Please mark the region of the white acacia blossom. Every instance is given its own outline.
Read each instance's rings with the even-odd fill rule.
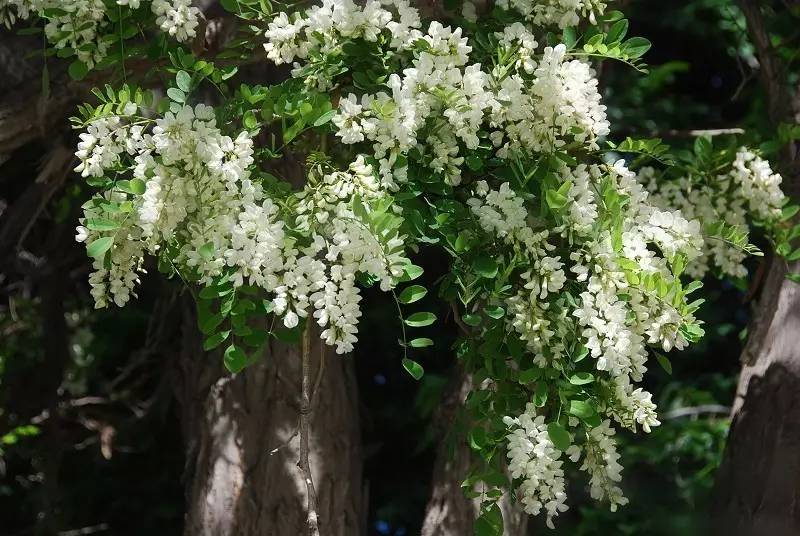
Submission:
[[[548,527],[554,528],[553,519],[558,514],[567,510],[563,463],[560,459],[562,452],[555,447],[546,427],[544,415],[536,415],[535,405],[529,403],[524,413],[515,418],[505,417],[504,422],[509,428],[507,453],[509,461],[508,468],[512,477],[521,481],[522,502],[524,511],[532,515],[537,515],[544,510]]]
[[[647,167],[640,170],[638,180],[648,188],[653,204],[668,210],[678,210],[689,220],[709,227],[720,221],[730,228],[745,231],[750,221],[766,223],[779,220],[786,197],[780,188],[782,177],[773,171],[767,161],[745,148],[740,148],[728,170],[701,182],[685,177],[675,181],[658,181],[655,169]],[[690,261],[685,271],[694,278],[702,278],[714,267],[723,274],[734,277],[744,277],[747,273],[744,263],[748,253],[740,247],[712,234],[708,234],[698,256]]]
[[[537,26],[557,25],[561,29],[577,25],[581,17],[587,18],[594,24],[597,15],[602,15],[607,4],[601,0],[498,0],[497,5],[504,9],[517,11],[527,20]]]
[[[92,121],[80,138],[78,171],[85,176],[101,177],[109,172],[130,169],[135,180],[144,183],[144,193],[130,200],[124,192],[113,191],[89,202],[76,238],[89,244],[112,235],[114,243],[105,262],[96,260],[90,280],[97,307],[105,307],[110,300],[121,307],[132,297],[147,253],[156,255],[173,244],[180,245],[172,261],[180,272],[195,273],[200,284],[211,284],[215,278],[228,272],[235,286],[254,285],[273,295],[274,310],[289,328],[311,313],[323,330],[320,336],[339,353],[350,352],[356,339],[360,297],[355,277],[362,272],[376,277],[385,291],[393,288],[407,261],[403,253],[403,239],[397,235],[378,234],[352,210],[352,198],[377,199],[382,196],[373,170],[360,156],[346,172],[336,172],[311,181],[300,194],[296,215],[282,214],[275,202],[252,177],[253,143],[246,131],[232,138],[223,134],[217,126],[213,108],[201,104],[194,107],[184,106],[153,120],[135,116],[135,105],[127,117],[105,117]],[[109,201],[126,208],[115,213],[116,222],[100,224],[101,208]],[[305,230],[309,241],[304,245],[288,235],[288,227]],[[216,254],[204,253],[205,247]]]

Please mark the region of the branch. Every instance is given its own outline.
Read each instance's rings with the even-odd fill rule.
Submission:
[[[676,419],[686,417],[694,417],[705,414],[718,415],[726,415],[730,414],[731,409],[730,407],[717,404],[706,404],[708,405],[703,405],[688,407],[677,408],[663,414],[662,419],[667,420]]]
[[[768,107],[771,120],[775,125],[785,120],[790,113],[790,102],[786,81],[785,70],[780,60],[774,51],[761,10],[762,0],[741,0],[741,7],[746,20],[747,26],[752,42],[756,49],[760,66],[760,74],[768,99]]]
[[[300,425],[300,454],[298,465],[303,474],[307,489],[308,501],[308,536],[319,536],[316,492],[314,487],[309,460],[309,424],[312,407],[310,390],[311,386],[310,369],[311,321],[307,318],[302,341],[302,371],[301,394]]]
[[[472,333],[470,328],[465,324],[461,318],[460,313],[457,306],[454,302],[450,302],[451,310],[453,314],[453,318],[455,322],[465,336],[469,337]]]

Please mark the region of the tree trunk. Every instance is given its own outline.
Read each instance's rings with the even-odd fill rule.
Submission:
[[[435,460],[431,495],[427,505],[421,535],[426,536],[467,536],[473,534],[474,522],[479,512],[479,502],[467,499],[461,485],[467,476],[473,460],[471,451],[464,437],[458,437],[452,447],[447,441],[440,441],[440,446]],[[445,425],[452,422],[463,405],[472,387],[471,377],[463,372],[457,364],[458,370],[438,411],[437,422]],[[520,536],[526,533],[528,517],[519,506],[511,502],[507,493],[500,501],[504,522],[504,534],[508,536]]]
[[[767,534],[776,536],[800,534],[800,285],[786,279],[787,269],[785,261],[776,258],[771,261],[750,328],[749,339],[741,357],[743,365],[732,411],[732,423],[722,464],[717,475],[713,513],[715,532],[720,534],[749,535]],[[770,117],[774,124],[792,120],[791,98],[784,67],[772,48],[761,11],[761,3],[754,0],[742,0],[741,4],[752,40],[758,52],[761,79],[767,98]],[[797,203],[800,186],[800,163],[796,144],[789,144],[782,153],[781,164],[784,180],[784,191]],[[797,273],[800,265],[796,264],[788,268]]]
[[[740,535],[800,535],[800,285],[785,279],[786,271],[782,261],[774,261],[766,282],[758,314],[752,326],[752,334],[743,355],[743,366],[733,407],[733,418],[723,463],[718,472],[715,511],[715,524],[721,533]]]
[[[186,445],[187,511],[184,534],[194,536],[291,536],[308,534],[306,486],[298,466],[299,444],[298,428],[301,373],[299,348],[275,342],[260,361],[234,376],[223,372],[221,355],[203,352],[192,307],[187,303],[183,316],[183,340],[177,382]],[[313,381],[317,380],[321,359],[323,366],[311,416],[310,463],[317,494],[320,532],[324,536],[348,536],[362,534],[362,458],[357,409],[357,394],[351,360],[332,354],[322,356],[324,346],[315,336],[311,354]]]

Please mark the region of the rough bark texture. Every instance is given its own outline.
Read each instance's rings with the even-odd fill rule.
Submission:
[[[465,440],[460,438],[451,449],[447,441],[441,441],[435,462],[431,494],[427,506],[421,534],[425,536],[463,536],[473,534],[473,526],[478,513],[479,503],[466,498],[461,486],[468,473],[473,461],[471,451]],[[472,386],[471,378],[459,369],[440,407],[437,422],[446,425],[452,422],[465,400]],[[528,516],[506,496],[502,499],[500,504],[503,515],[506,536],[520,536],[526,533]]]
[[[800,535],[800,285],[786,279],[787,265],[782,259],[773,259],[770,263],[750,328],[750,336],[742,356],[742,368],[732,412],[732,422],[723,462],[718,472],[713,517],[715,533],[741,535]],[[784,67],[772,50],[761,12],[761,3],[753,0],[742,0],[741,4],[752,40],[757,49],[761,70],[761,79],[767,95],[769,112],[773,122],[790,121],[792,115],[790,93],[786,83]],[[782,154],[781,170],[784,176],[785,191],[797,201],[800,178],[796,146],[790,144]],[[796,265],[789,268],[796,273],[800,266]]]
[[[764,290],[753,334],[748,343],[733,409],[733,419],[723,464],[718,472],[715,525],[720,533],[743,535],[800,535],[800,285],[787,280],[782,262],[773,262]]]
[[[306,486],[297,465],[299,453],[298,444],[299,400],[301,376],[299,348],[276,343],[260,361],[234,377],[222,372],[220,356],[202,352],[191,305],[184,312],[182,349],[177,376],[187,450],[187,495],[188,509],[184,534],[188,536],[295,536],[307,533],[306,504]],[[317,492],[321,534],[328,536],[350,536],[362,532],[362,459],[357,410],[357,393],[350,360],[330,353],[323,358],[324,366],[311,417],[310,464]],[[322,345],[315,335],[311,351],[311,367],[315,382],[319,369]]]

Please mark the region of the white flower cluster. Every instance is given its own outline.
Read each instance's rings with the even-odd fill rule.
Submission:
[[[619,461],[620,456],[617,451],[614,437],[616,433],[609,420],[605,420],[599,426],[588,428],[586,435],[586,441],[582,449],[585,454],[583,463],[579,469],[587,472],[590,476],[590,496],[597,501],[608,500],[612,512],[616,511],[618,507],[627,504],[628,500],[624,495],[618,484],[622,479],[621,472],[623,468]],[[576,449],[571,457],[572,461],[577,462],[581,451]]]
[[[558,25],[561,29],[577,25],[582,17],[587,18],[595,25],[596,16],[603,14],[606,4],[603,0],[498,0],[496,5],[507,10],[514,10],[521,14],[528,21],[538,26]]]
[[[304,15],[295,14],[291,17],[283,12],[279,13],[269,25],[265,35],[267,42],[265,48],[268,58],[277,64],[290,63],[297,59],[304,59],[316,53],[330,54],[338,52],[343,40],[349,38],[360,38],[374,42],[385,29],[391,34],[390,46],[397,50],[403,49],[422,35],[418,29],[421,23],[418,11],[410,5],[409,0],[368,0],[363,7],[350,0],[323,0],[322,4],[310,8]],[[321,89],[325,87],[326,81],[315,78],[315,82]]]
[[[404,70],[402,76],[391,74],[388,81],[391,95],[381,91],[374,95],[366,94],[359,98],[352,94],[340,102],[339,114],[333,119],[343,143],[356,143],[366,140],[372,141],[376,158],[380,161],[382,178],[385,184],[393,186],[405,171],[392,169],[399,155],[405,155],[413,148],[420,149],[425,165],[442,174],[450,184],[460,183],[463,158],[460,154],[459,140],[472,150],[480,144],[477,134],[483,120],[483,110],[493,106],[493,98],[487,90],[488,77],[477,64],[466,66],[471,48],[459,29],[454,30],[433,22],[427,34],[419,38],[428,45],[413,61],[413,67]]]
[[[173,37],[180,42],[185,42],[193,39],[196,35],[196,29],[199,23],[200,9],[192,6],[192,0],[152,0],[151,9],[156,18],[156,23],[162,31]],[[121,4],[130,0],[116,0]],[[138,4],[138,0],[133,0]]]
[[[570,187],[562,212],[565,225],[550,230],[536,229],[537,221],[530,213],[526,201],[505,182],[495,191],[483,181],[476,182],[475,195],[466,202],[484,232],[508,247],[516,260],[525,254],[530,269],[520,275],[516,294],[506,300],[507,323],[523,340],[535,366],[562,368],[575,332],[594,360],[596,369],[604,374],[600,380],[613,395],[599,410],[622,426],[635,430],[639,426],[647,432],[659,423],[650,394],[635,385],[645,373],[649,344],[666,350],[685,347],[688,343],[680,327],[695,321],[693,315],[683,314],[659,293],[658,286],[676,284],[668,259],[682,256],[691,260],[702,246],[699,223],[687,220],[677,211],[656,208],[648,201],[648,192],[637,182],[637,177],[620,161],[610,165],[562,167],[557,176]],[[590,473],[593,497],[609,499],[613,508],[626,502],[615,482],[619,481],[619,466],[611,437],[614,433],[609,421],[589,432],[584,469]],[[557,241],[558,232],[571,237],[567,252],[571,277],[567,277]],[[568,281],[582,289],[574,307],[563,299],[562,292]],[[524,496],[537,501],[536,479],[528,478],[522,488]],[[520,455],[520,431],[509,438],[509,449]],[[619,213],[599,208],[613,202],[614,197],[626,200],[618,206]],[[607,218],[612,218],[619,227],[605,231]],[[648,287],[644,280],[661,282]]]
[[[410,68],[390,74],[387,84],[390,91],[358,96],[351,94],[341,99],[334,123],[343,142],[349,144],[371,140],[384,184],[392,188],[405,177],[405,165],[394,166],[413,149],[418,150],[422,164],[443,175],[448,183],[456,185],[461,181],[464,147],[468,150],[478,148],[480,130],[486,128],[500,158],[507,158],[519,150],[544,151],[564,146],[568,141],[587,142],[590,148],[597,148],[596,140],[609,132],[605,106],[601,104],[594,72],[587,62],[567,58],[566,46],[547,47],[538,61],[535,55],[537,43],[532,33],[521,23],[512,24],[496,36],[501,46],[514,50],[510,66],[496,66],[492,72],[485,72],[480,65],[468,62],[471,47],[459,28],[453,29],[433,21],[425,35],[419,31],[419,15],[405,3],[387,1],[382,4],[394,10],[385,9],[375,0],[360,8],[348,0],[325,0],[323,4],[293,18],[281,12],[269,25],[266,48],[268,57],[278,64],[306,58],[310,61],[313,54],[338,54],[343,38],[359,37],[374,42],[384,30],[392,48],[413,55]],[[301,63],[296,63],[293,73],[319,88],[325,85]]]
[[[495,36],[498,40],[499,44],[508,50],[512,50],[516,52],[517,59],[515,66],[528,74],[533,74],[537,64],[535,60],[534,55],[538,45],[534,35],[521,22],[516,22],[506,27],[505,27],[502,33],[495,33]]]
[[[639,170],[638,180],[648,188],[653,204],[667,210],[678,210],[687,218],[707,226],[722,222],[731,228],[746,231],[749,221],[771,222],[780,217],[785,198],[780,186],[783,178],[772,170],[768,162],[747,149],[742,147],[737,153],[729,170],[700,182],[687,177],[674,181],[659,181],[653,168],[646,167]],[[713,266],[723,274],[735,277],[744,277],[747,273],[744,263],[748,253],[728,241],[709,235],[699,249],[701,253],[686,266],[686,273],[697,279],[704,277]]]
[[[247,284],[258,286],[274,297],[274,313],[283,316],[285,326],[293,327],[311,312],[323,330],[321,336],[340,353],[351,351],[356,338],[360,297],[355,278],[361,272],[377,278],[385,291],[393,287],[405,266],[402,237],[389,233],[378,235],[350,209],[354,197],[380,198],[373,169],[360,157],[347,171],[326,175],[317,183],[311,182],[298,196],[298,212],[287,219],[250,174],[253,158],[252,139],[243,131],[235,139],[222,134],[216,124],[214,109],[201,104],[195,107],[185,106],[154,120],[134,117],[136,106],[127,107],[128,116],[95,119],[83,134],[77,155],[80,160],[77,170],[85,176],[98,177],[131,169],[133,180],[145,184],[144,193],[131,199],[122,191],[112,190],[89,203],[77,239],[89,243],[112,236],[114,244],[105,260],[97,260],[90,280],[97,307],[107,306],[109,297],[120,307],[130,299],[146,253],[157,254],[167,245],[178,249],[172,261],[178,270],[193,273],[202,284],[210,284],[217,277],[228,273],[236,286]],[[300,244],[287,233],[287,225],[307,232],[307,243]],[[213,254],[203,253],[209,247]]]
[[[512,477],[521,480],[522,503],[526,512],[535,515],[545,510],[547,527],[554,528],[553,518],[568,509],[561,458],[562,452],[555,447],[546,427],[544,417],[536,414],[535,405],[528,403],[524,412],[519,416],[514,418],[507,416],[503,419],[509,430],[507,444],[508,467]],[[583,454],[583,462],[579,469],[589,474],[590,496],[597,501],[608,500],[612,512],[629,502],[620,488],[622,467],[614,438],[615,432],[609,420],[604,420],[600,425],[587,428],[583,445],[573,443],[564,453],[573,463],[577,463]],[[578,423],[573,416],[570,420],[571,426]]]
[[[555,447],[548,433],[544,417],[536,414],[535,405],[528,403],[524,413],[515,418],[505,416],[503,421],[509,427],[507,455],[509,460],[508,467],[512,477],[521,480],[522,504],[525,512],[536,516],[544,509],[548,528],[554,528],[553,519],[558,514],[567,510],[563,462],[559,459],[563,453]]]
[[[78,59],[90,68],[105,58],[108,52],[109,41],[103,38],[106,31],[113,32],[111,23],[106,16],[107,6],[103,0],[0,0],[0,19],[9,27],[18,19],[27,19],[32,15],[46,16],[45,35],[50,43],[57,49],[68,48],[74,50]],[[195,36],[200,12],[199,8],[191,6],[191,0],[152,0],[151,8],[157,19],[157,23],[161,30],[169,34],[179,41],[187,41]],[[140,5],[141,0],[117,0],[116,4],[136,10]]]
[[[627,376],[621,375],[613,379],[613,385],[609,387],[614,391],[614,403],[609,406],[608,413],[623,426],[635,432],[639,424],[646,433],[650,432],[652,427],[660,426],[660,422],[657,418],[656,411],[656,406],[652,401],[652,395],[641,388],[634,388]]]

